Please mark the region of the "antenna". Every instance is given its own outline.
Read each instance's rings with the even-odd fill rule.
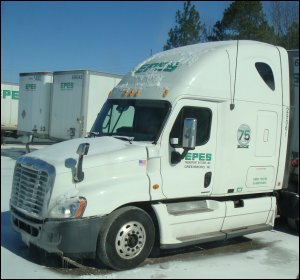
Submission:
[[[239,44],[239,40],[237,40],[237,45],[236,60],[235,74],[234,85],[233,100],[231,104],[230,105],[230,110],[233,110],[235,108],[234,99],[235,97],[236,83],[237,67],[238,51]]]
[[[232,89],[231,74],[231,69],[230,65],[231,67],[230,61],[230,57],[228,51],[226,50],[227,55],[228,59],[229,67],[229,76],[230,82],[229,80],[230,88],[230,103],[231,101],[230,106],[230,108],[233,103],[233,98]]]

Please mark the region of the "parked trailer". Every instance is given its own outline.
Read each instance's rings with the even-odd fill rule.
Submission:
[[[18,110],[19,102],[19,84],[15,83],[5,82],[1,82],[1,144],[3,141],[3,137],[9,136],[16,137],[17,135]]]
[[[42,138],[48,138],[49,134],[49,119],[51,96],[52,87],[53,79],[53,74],[50,72],[33,72],[31,73],[20,73],[19,77],[20,89],[20,102],[18,114],[18,125],[17,127],[19,135],[27,134],[31,134],[35,137]]]
[[[289,60],[287,51],[281,47],[254,41],[242,40],[204,43],[177,48],[156,54],[131,70],[114,89],[103,106],[91,130],[90,137],[65,141],[20,157],[16,162],[10,205],[12,224],[28,245],[33,244],[47,251],[69,257],[91,257],[117,270],[133,268],[143,262],[154,248],[173,248],[231,238],[248,234],[272,229],[277,215],[278,193],[288,186],[283,183],[287,151],[290,115]],[[31,175],[19,178],[23,172]],[[19,195],[24,189],[24,195]]]
[[[286,165],[285,172],[284,185],[287,186],[283,191],[279,193],[280,198],[279,201],[279,215],[283,218],[287,220],[289,226],[299,232],[299,50],[288,51],[290,69],[289,67],[290,75],[290,113],[289,132]]]
[[[57,71],[53,73],[53,92],[50,119],[50,138],[63,140],[85,136],[90,130],[99,110],[107,99],[109,93],[119,82],[123,76],[87,70],[74,70],[72,71]]]

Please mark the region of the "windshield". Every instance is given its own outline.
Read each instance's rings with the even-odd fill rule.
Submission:
[[[90,136],[123,136],[130,137],[131,140],[138,141],[156,141],[158,137],[165,119],[170,108],[170,103],[166,101],[140,100],[129,100],[109,99],[103,106],[91,130]]]

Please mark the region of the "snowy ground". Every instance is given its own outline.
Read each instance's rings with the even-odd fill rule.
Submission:
[[[100,279],[177,279],[183,278],[190,279],[295,279],[299,272],[299,236],[289,230],[282,224],[277,225],[274,230],[270,231],[252,234],[225,242],[213,243],[191,247],[187,249],[163,251],[160,258],[149,258],[137,268],[127,271],[118,272],[110,270],[95,268],[91,262],[88,268],[62,268],[60,261],[53,256],[45,255],[38,252],[31,252],[21,240],[20,236],[11,229],[10,223],[9,200],[15,159],[25,152],[24,145],[12,144],[1,145],[1,278],[67,278]],[[46,145],[41,144],[30,146],[34,149],[44,148]]]

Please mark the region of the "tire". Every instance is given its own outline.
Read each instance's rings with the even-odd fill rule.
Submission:
[[[299,233],[299,220],[298,220],[294,218],[287,218],[287,223],[290,228],[298,233]]]
[[[116,210],[109,215],[100,229],[97,242],[96,257],[97,261],[101,262],[110,267],[116,270],[124,270],[134,268],[144,261],[149,255],[153,246],[155,238],[155,230],[153,222],[148,213],[141,209],[136,207],[125,207]]]

